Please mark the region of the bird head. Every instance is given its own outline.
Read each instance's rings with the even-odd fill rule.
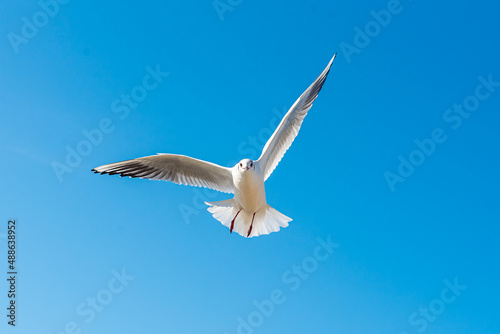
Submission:
[[[239,171],[244,172],[251,170],[255,170],[255,165],[253,161],[249,159],[243,159],[238,163],[237,167]]]

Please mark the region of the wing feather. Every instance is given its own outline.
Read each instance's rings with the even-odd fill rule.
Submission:
[[[97,167],[92,170],[96,173],[114,175],[118,174],[122,177],[127,176],[133,178],[138,178],[170,181],[178,184],[209,188],[215,190],[227,193],[234,193],[234,186],[232,176],[231,169],[208,162],[181,155],[167,154],[160,154],[149,156],[110,164]]]
[[[271,137],[266,144],[261,155],[257,161],[260,165],[264,176],[264,181],[268,178],[276,167],[290,146],[297,135],[304,119],[321,89],[327,77],[336,54],[335,54],[330,61],[327,66],[314,82],[308,88],[295,102],[286,114]]]

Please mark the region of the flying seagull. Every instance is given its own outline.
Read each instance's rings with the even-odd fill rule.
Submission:
[[[302,122],[324,84],[336,53],[319,76],[295,102],[286,114],[271,137],[267,142],[258,160],[244,159],[234,166],[230,168],[182,155],[170,154],[159,154],[105,165],[92,169],[95,173],[125,176],[136,178],[171,181],[178,184],[204,187],[230,194],[234,194],[234,198],[215,202],[204,202],[209,206],[208,210],[215,218],[230,229],[230,234],[234,231],[247,238],[279,231],[280,227],[286,227],[292,219],[279,212],[267,204],[264,183],[272,173],[299,132]]]

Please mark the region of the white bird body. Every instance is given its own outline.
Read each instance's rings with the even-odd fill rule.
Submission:
[[[307,114],[323,85],[336,55],[334,55],[327,66],[320,75],[297,100],[284,117],[271,137],[266,144],[261,155],[258,160],[243,159],[232,168],[223,167],[212,163],[181,155],[169,154],[159,154],[105,165],[92,169],[96,173],[144,178],[158,180],[166,180],[179,184],[205,187],[227,193],[234,193],[234,198],[216,202],[206,202],[214,218],[244,237],[252,237],[279,231],[280,227],[287,227],[291,219],[276,210],[267,204],[264,184],[292,143],[298,133],[304,118]]]
[[[210,205],[209,212],[224,225],[230,227],[230,232],[234,231],[245,237],[250,237],[268,233],[279,230],[280,226],[286,227],[291,219],[279,213],[267,204],[264,183],[264,178],[259,163],[253,161],[249,159],[244,159],[231,169],[234,187],[234,198],[229,200],[214,202],[205,202]],[[275,217],[266,218],[268,214],[268,210],[272,210],[279,214]]]
[[[248,212],[255,212],[267,205],[266,200],[264,181],[261,171],[257,163],[253,164],[255,169],[250,168],[249,170],[240,171],[239,165],[234,166],[232,172],[233,178],[233,182],[235,186],[234,199],[236,206]]]

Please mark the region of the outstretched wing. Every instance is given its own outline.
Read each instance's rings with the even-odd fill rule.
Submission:
[[[290,146],[297,135],[304,119],[321,89],[326,79],[333,61],[337,55],[335,54],[330,61],[327,66],[319,76],[299,98],[295,102],[284,117],[271,137],[266,144],[261,155],[258,160],[264,175],[264,181],[268,178],[276,167]]]
[[[125,176],[142,178],[154,180],[164,180],[183,185],[188,185],[200,187],[204,187],[227,193],[234,193],[234,188],[231,169],[208,162],[181,155],[169,154],[159,154],[157,155],[149,156],[110,164],[97,167],[92,170],[96,173]]]

